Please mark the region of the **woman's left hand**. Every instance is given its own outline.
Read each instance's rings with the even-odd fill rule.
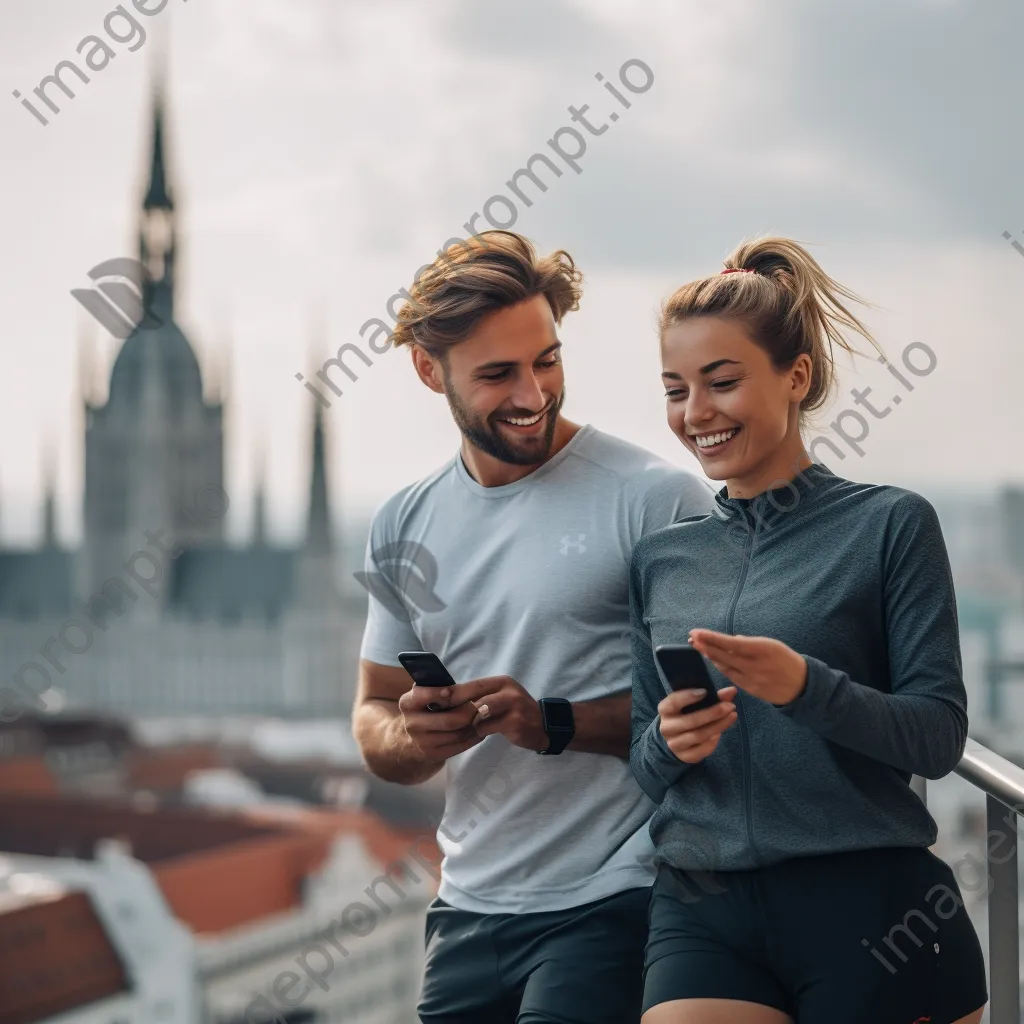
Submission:
[[[807,664],[802,656],[780,641],[771,638],[732,635],[701,628],[690,630],[690,643],[734,684],[752,695],[776,705],[788,704],[802,693],[806,684]]]

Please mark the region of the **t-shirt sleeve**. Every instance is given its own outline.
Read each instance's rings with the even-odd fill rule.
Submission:
[[[640,537],[688,517],[707,514],[712,510],[715,492],[712,487],[694,474],[671,467],[656,467],[648,470],[633,480],[637,490],[631,524],[633,535],[630,539],[632,548],[639,541]]]
[[[412,625],[404,597],[386,566],[379,565],[378,554],[389,541],[386,509],[381,509],[373,519],[366,545],[363,571],[355,576],[368,593],[368,611],[360,651],[360,658],[386,666],[401,666],[396,655],[400,652],[421,649],[421,643]]]

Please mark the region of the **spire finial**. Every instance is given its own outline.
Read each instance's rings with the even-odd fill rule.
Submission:
[[[43,518],[42,531],[44,548],[51,549],[57,547],[56,510],[56,447],[51,435],[47,437],[43,444],[41,456],[44,495],[43,502]]]
[[[314,403],[310,495],[306,542],[309,549],[318,552],[328,552],[332,546],[326,472],[326,452],[324,422],[321,403]],[[324,351],[327,343],[326,319],[323,301],[314,306],[315,311],[312,320],[311,345],[313,365],[322,365]]]
[[[161,209],[172,211],[174,207],[169,182],[165,144],[166,70],[161,66],[154,74],[152,101],[152,126],[149,186],[143,203],[144,210]]]
[[[267,455],[265,436],[262,432],[256,446],[254,479],[255,478],[253,519],[253,545],[257,547],[265,547],[267,540],[266,477]]]
[[[175,206],[171,190],[166,145],[166,91],[165,72],[158,66],[153,75],[152,96],[152,127],[149,178],[142,204],[140,227],[140,260],[145,268],[147,279],[143,288],[143,308],[154,315],[159,323],[173,319],[174,277],[176,250]]]

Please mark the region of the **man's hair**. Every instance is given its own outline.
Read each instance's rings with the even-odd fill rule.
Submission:
[[[581,295],[582,274],[567,251],[559,250],[539,259],[534,246],[526,237],[506,230],[491,230],[454,244],[418,275],[406,301],[398,311],[397,324],[391,339],[394,346],[419,344],[432,356],[443,360],[449,348],[469,337],[483,318],[493,312],[541,295],[546,298],[556,323],[560,324],[565,313],[578,309]]]

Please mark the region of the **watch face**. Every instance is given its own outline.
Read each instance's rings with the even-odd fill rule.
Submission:
[[[556,729],[562,728],[567,729],[573,727],[574,721],[571,707],[568,703],[554,702],[545,702],[543,706],[545,715],[546,727]]]

